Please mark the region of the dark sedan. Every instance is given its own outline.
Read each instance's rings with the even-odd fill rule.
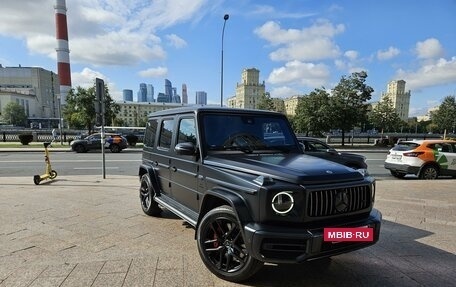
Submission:
[[[366,171],[367,169],[366,158],[361,155],[351,153],[339,152],[337,150],[323,142],[317,139],[309,137],[297,137],[298,141],[303,145],[304,153],[317,157],[336,162],[355,169]]]
[[[70,143],[72,150],[78,153],[86,152],[90,150],[101,150],[101,133],[96,133],[81,139],[76,139]],[[110,148],[111,152],[116,153],[120,152],[128,146],[127,141],[123,136],[116,134],[105,133],[105,143],[104,148]]]

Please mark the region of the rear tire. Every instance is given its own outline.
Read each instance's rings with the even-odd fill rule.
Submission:
[[[420,179],[433,180],[438,178],[439,174],[439,170],[433,165],[430,165],[423,167],[420,173],[419,177]]]
[[[121,150],[120,146],[116,144],[112,144],[110,147],[111,152],[114,153],[120,153],[121,151]]]
[[[144,174],[141,178],[140,183],[140,195],[139,193],[140,198],[141,206],[144,213],[150,216],[158,216],[160,215],[162,211],[158,204],[154,199],[155,193],[151,180],[148,174]]]
[[[398,171],[393,171],[391,170],[390,172],[392,176],[393,176],[400,179],[404,178],[406,175],[405,173],[397,172]]]

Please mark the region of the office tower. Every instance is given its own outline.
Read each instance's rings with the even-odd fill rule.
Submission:
[[[172,86],[171,81],[170,81],[167,79],[165,79],[165,94],[168,98],[168,101],[166,102],[171,102],[173,93],[172,90]]]
[[[184,104],[188,104],[188,99],[187,88],[186,84],[182,84],[182,103]]]
[[[133,91],[129,89],[124,89],[123,92],[123,100],[126,101],[133,101]]]
[[[66,98],[68,93],[71,89],[71,78],[70,61],[68,39],[67,19],[66,14],[66,4],[65,0],[56,0],[54,8],[55,9],[56,31],[57,46],[56,50],[57,54],[57,64],[58,74],[60,85],[60,101],[63,106],[66,102]]]
[[[168,98],[168,96],[161,92],[159,94],[158,92],[157,98],[157,102],[162,103],[169,103]]]
[[[155,102],[154,95],[154,88],[152,84],[148,84],[147,87],[147,102]]]
[[[139,90],[137,94],[138,98],[137,97],[137,102],[147,102],[147,85],[144,83],[140,83],[139,88]]]
[[[196,104],[201,105],[207,105],[207,93],[203,91],[197,91],[196,94]]]

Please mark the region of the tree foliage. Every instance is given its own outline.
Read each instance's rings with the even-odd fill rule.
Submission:
[[[330,129],[331,127],[329,122],[329,118],[330,110],[329,111],[330,104],[329,102],[330,98],[329,94],[323,89],[316,89],[308,95],[300,98],[296,110],[296,115],[294,118],[294,126],[297,132],[305,132],[308,136],[310,132],[314,135],[322,134],[321,133]]]
[[[388,97],[384,97],[373,109],[369,114],[369,120],[377,129],[382,131],[382,133],[385,131],[395,131],[401,125],[402,121],[399,116],[396,112],[391,99]]]
[[[431,118],[432,122],[436,128],[442,132],[446,130],[446,131],[455,133],[456,123],[456,103],[455,96],[446,96],[437,111],[431,112]]]
[[[78,86],[75,90],[71,88],[66,100],[66,104],[63,109],[63,117],[70,127],[75,128],[86,128],[90,134],[92,132],[96,122],[95,104],[96,92],[95,81],[93,86],[87,89]],[[105,124],[110,126],[113,121],[120,110],[120,107],[114,102],[109,93],[109,89],[105,83]]]
[[[333,128],[339,128],[342,132],[342,145],[344,145],[345,132],[350,130],[355,126],[366,121],[367,111],[369,106],[367,102],[371,99],[371,95],[374,90],[365,83],[367,77],[367,73],[363,71],[364,72],[357,72],[353,73],[348,77],[343,76],[340,81],[332,91],[332,95],[330,101],[330,117]]]
[[[259,98],[257,104],[257,109],[264,110],[274,111],[274,104],[272,99],[271,98],[269,93],[263,93]]]
[[[19,104],[15,102],[9,102],[5,107],[3,113],[3,117],[5,121],[9,124],[19,126],[25,126],[27,118],[27,116],[25,112],[24,107]]]

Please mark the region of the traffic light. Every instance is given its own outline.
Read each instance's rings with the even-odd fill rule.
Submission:
[[[96,96],[95,103],[96,121],[96,125],[99,126],[103,125],[104,123],[105,104],[104,102],[105,98],[104,91],[104,82],[102,79],[96,78]]]

